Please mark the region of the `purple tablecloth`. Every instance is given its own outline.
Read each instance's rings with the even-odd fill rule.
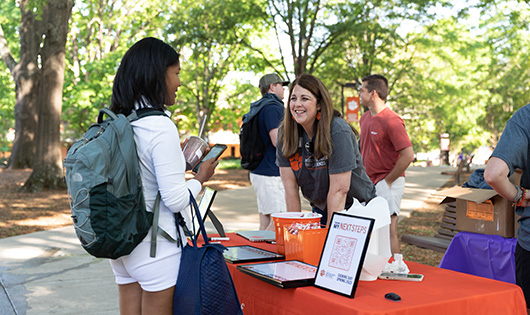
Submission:
[[[455,235],[441,261],[438,267],[442,268],[479,276],[511,283],[515,283],[515,261],[514,256],[517,239],[513,238],[505,238],[500,236],[479,234],[464,232],[460,232]]]

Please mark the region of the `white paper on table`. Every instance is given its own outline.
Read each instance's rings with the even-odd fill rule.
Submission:
[[[389,225],[390,227],[390,215],[387,201],[381,197],[374,197],[365,207],[355,199],[353,205],[347,210],[342,211],[345,213],[375,219],[375,221],[359,280],[368,281],[376,280],[390,259],[391,255]]]

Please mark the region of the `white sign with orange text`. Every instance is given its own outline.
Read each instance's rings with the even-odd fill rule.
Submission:
[[[370,237],[374,224],[374,219],[351,215],[343,213],[334,213],[331,222],[318,269],[316,275],[315,282],[315,286],[328,290],[353,298],[357,285],[366,253]]]

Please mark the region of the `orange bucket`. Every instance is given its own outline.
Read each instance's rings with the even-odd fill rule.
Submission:
[[[303,230],[299,230],[297,235],[290,233],[288,229],[290,227],[286,225],[284,229],[285,251],[286,260],[298,260],[313,265],[318,266],[327,234],[329,228],[323,228]]]
[[[293,223],[299,223],[303,224],[312,223],[319,223],[322,215],[321,214],[306,212],[284,212],[278,213],[271,214],[275,227],[275,235],[277,247],[278,254],[285,254],[284,241],[284,226],[289,225]]]

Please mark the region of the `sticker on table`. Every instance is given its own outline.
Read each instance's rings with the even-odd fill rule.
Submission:
[[[315,278],[315,286],[327,290],[352,298],[354,297],[356,289],[366,254],[371,234],[375,220],[372,218],[368,218],[342,213],[334,213],[332,219]]]

